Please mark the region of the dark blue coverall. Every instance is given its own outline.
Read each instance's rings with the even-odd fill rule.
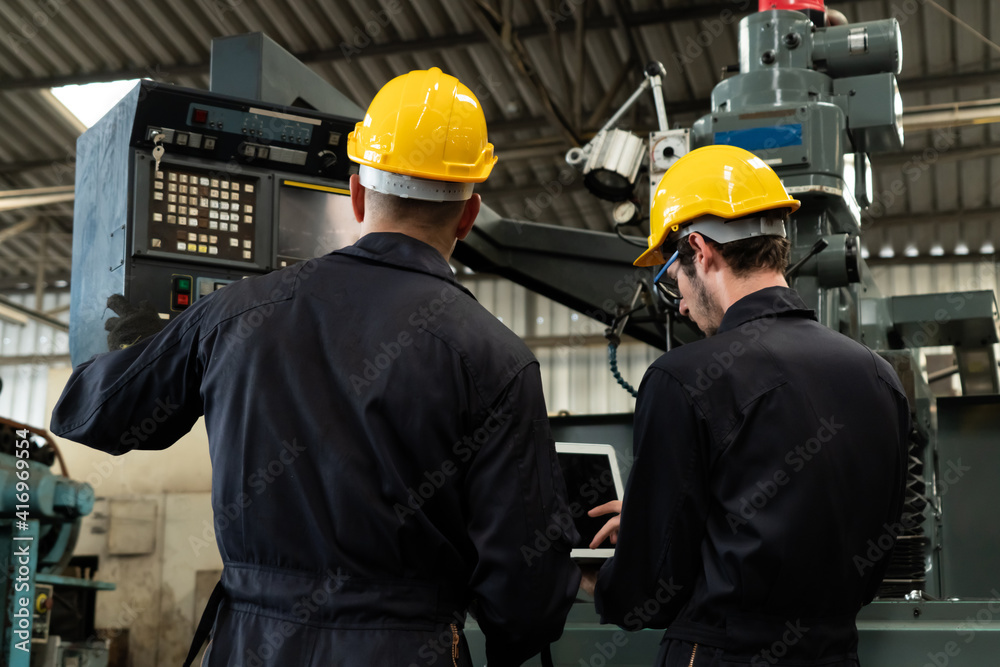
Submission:
[[[198,301],[157,335],[122,351],[101,355],[76,368],[54,411],[51,426],[61,436],[113,453],[169,447],[205,415],[212,462],[212,497],[225,597],[217,613],[206,665],[357,666],[453,665],[452,642],[458,638],[458,665],[472,665],[461,628],[469,608],[486,634],[489,665],[517,665],[559,637],[579,584],[579,572],[568,555],[576,534],[567,534],[552,517],[566,515],[565,489],[550,434],[537,362],[522,341],[473,299],[435,248],[402,234],[372,233],[353,246],[266,276],[242,280]],[[520,547],[538,542],[538,535],[560,535],[549,549],[525,559]]]
[[[772,287],[750,294],[729,307],[715,336],[667,352],[648,369],[639,390],[634,429],[634,463],[626,488],[616,554],[600,571],[595,600],[603,619],[628,629],[667,628],[656,665],[695,667],[739,665],[856,665],[856,614],[875,595],[889,561],[892,544],[902,530],[901,517],[911,410],[892,366],[864,346],[818,323],[794,290]]]

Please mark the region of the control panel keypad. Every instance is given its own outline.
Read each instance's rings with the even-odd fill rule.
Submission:
[[[241,261],[254,261],[255,243],[253,207],[256,203],[256,187],[258,179],[234,177],[227,178],[188,167],[177,167],[165,164],[153,172],[153,196],[150,202],[149,243],[151,249],[179,254],[210,256],[214,258]],[[162,196],[165,189],[169,197]]]

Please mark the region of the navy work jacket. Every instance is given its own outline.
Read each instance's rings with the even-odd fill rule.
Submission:
[[[635,417],[634,461],[626,489],[616,554],[600,571],[595,601],[603,619],[628,629],[667,628],[665,639],[700,644],[698,651],[708,661],[713,651],[753,664],[854,664],[857,638],[856,613],[875,596],[900,527],[910,415],[907,399],[891,366],[866,347],[820,324],[792,289],[772,286],[744,297],[727,309],[717,334],[666,353],[649,368],[640,387]]]
[[[576,534],[562,534],[552,517],[566,514],[565,490],[551,439],[537,361],[524,344],[457,283],[448,264],[434,248],[403,234],[371,233],[346,249],[266,275],[236,282],[194,304],[156,336],[124,350],[98,356],[75,369],[52,415],[54,433],[113,454],[171,446],[204,413],[212,462],[212,501],[226,597],[217,615],[206,665],[334,665],[344,667],[452,665],[453,624],[460,630],[468,608],[484,631],[490,665],[517,665],[559,637],[579,584],[579,572],[568,555]],[[552,546],[524,557],[522,547],[536,544],[542,534]],[[464,636],[459,637],[458,665],[471,665]]]

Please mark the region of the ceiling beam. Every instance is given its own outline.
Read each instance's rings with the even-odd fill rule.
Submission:
[[[1000,220],[1000,207],[985,207],[977,209],[942,211],[935,211],[894,215],[877,218],[870,218],[870,224],[877,228],[892,226],[906,226],[925,223],[948,224],[963,222]]]
[[[0,231],[0,244],[34,226],[39,220],[39,215],[34,215],[22,221],[9,226],[1,230]]]
[[[0,191],[0,211],[14,210],[70,201],[74,201],[74,186],[59,186]]]
[[[26,160],[4,163],[0,163],[0,174],[16,174],[35,170],[48,168],[69,170],[73,168],[75,158],[71,157],[66,160],[54,160],[50,159],[34,160]]]
[[[65,332],[69,332],[69,325],[62,321],[38,311],[24,306],[0,294],[0,303],[4,306],[20,313],[43,324],[50,326]]]
[[[917,166],[925,164],[929,166],[939,162],[949,162],[981,158],[988,158],[1000,155],[1000,145],[980,145],[978,146],[970,146],[938,149],[932,146],[924,149],[877,154],[872,155],[872,163],[876,168],[890,164],[897,165],[904,165],[909,162],[918,163]]]
[[[140,65],[114,70],[45,77],[30,77],[0,80],[0,90],[44,89],[66,85],[140,78],[153,78],[157,80],[168,80],[175,77],[209,74],[210,62],[206,60],[198,63],[186,64]],[[372,44],[359,51],[342,45],[331,49],[316,49],[297,52],[292,55],[304,63],[326,63],[349,59],[377,57],[471,47],[482,43],[482,32],[475,31],[437,37]],[[757,3],[746,0],[729,0],[705,4],[697,4],[626,13],[625,25],[630,28],[719,17],[728,11],[735,18],[748,14],[747,9],[755,7]],[[549,36],[552,29],[547,22],[512,27],[511,32],[522,39]],[[616,16],[596,16],[585,20],[585,30],[590,31],[620,29]],[[853,4],[881,4],[882,0],[827,0],[826,5]],[[564,20],[557,23],[555,28],[558,33],[572,34],[575,29],[574,21]],[[948,83],[956,77],[938,77],[947,80],[943,85],[966,85],[961,83]],[[989,78],[991,72],[980,72],[973,75]],[[707,110],[709,103],[705,100],[699,105]],[[996,80],[994,71],[991,83]]]
[[[70,363],[70,354],[39,354],[37,355],[28,355],[0,356],[0,366],[23,365],[52,365],[60,363]]]
[[[516,79],[521,79],[529,89],[533,89],[549,124],[559,134],[572,146],[577,146],[581,143],[568,119],[552,98],[538,71],[520,40],[518,35],[513,33],[508,24],[501,24],[498,30],[488,13],[476,0],[467,0],[468,15],[477,26],[482,34],[503,59],[511,76]]]
[[[515,199],[532,198],[546,191],[551,197],[553,192],[557,192],[557,195],[586,191],[579,174],[576,170],[572,170],[573,180],[565,185],[557,180],[547,184],[537,183],[531,183],[524,185],[505,184],[501,185],[487,186],[488,181],[482,185],[477,185],[475,191],[487,199],[496,198],[509,202]],[[595,206],[598,201],[595,197]]]
[[[923,255],[914,257],[900,256],[889,258],[870,256],[864,260],[870,267],[885,266],[940,264],[979,264],[985,262],[996,263],[996,255],[985,255],[976,253],[960,255],[954,254],[948,254],[936,256]]]

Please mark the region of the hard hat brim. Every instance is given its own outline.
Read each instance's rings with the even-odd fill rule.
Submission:
[[[673,232],[669,223],[662,228],[659,238],[653,237],[651,247],[644,252],[633,262],[633,266],[655,266],[666,262],[660,249]],[[740,212],[740,218],[766,211],[786,209],[790,214],[799,209],[801,205],[800,201],[790,198],[777,204],[771,203],[758,207],[752,207]],[[713,214],[707,207],[705,211],[690,211],[691,219],[695,219],[702,215]],[[687,221],[680,226],[685,226],[690,223]]]

